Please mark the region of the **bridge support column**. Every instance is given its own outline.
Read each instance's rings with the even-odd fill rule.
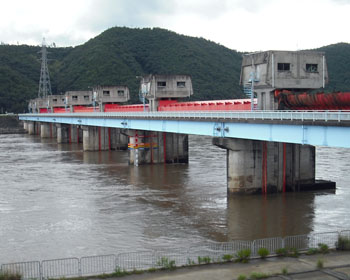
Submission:
[[[52,138],[56,138],[57,140],[57,128],[56,124],[52,123],[50,123],[50,137]]]
[[[115,128],[108,128],[108,135],[109,149],[112,150],[127,150],[128,148],[128,144],[129,138],[125,131],[121,130],[123,129]]]
[[[23,121],[23,126],[24,130],[28,132],[28,122],[27,121]]]
[[[40,128],[40,134],[41,138],[50,138],[51,136],[51,124],[49,123],[41,123]]]
[[[28,134],[31,135],[35,135],[35,122],[29,121],[27,122],[27,126]]]
[[[69,130],[69,143],[82,143],[83,141],[83,133],[81,128],[77,125],[70,125]]]
[[[69,125],[65,124],[57,124],[57,143],[69,143]]]
[[[35,135],[40,135],[41,133],[41,123],[39,122],[34,122],[35,130]]]
[[[218,138],[214,138],[213,143],[218,146],[227,149],[227,184],[228,192],[233,194],[240,193],[245,194],[278,192],[303,190],[315,184],[315,147],[308,145],[290,144],[240,139]]]
[[[84,126],[83,129],[83,150],[86,151],[95,151],[108,150],[109,148],[109,143],[108,128],[104,127]]]
[[[171,133],[149,131],[133,130],[129,130],[129,164],[139,165],[143,164],[164,163],[188,163],[188,135]]]

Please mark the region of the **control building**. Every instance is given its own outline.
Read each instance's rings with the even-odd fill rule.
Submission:
[[[183,98],[190,97],[193,93],[192,83],[190,75],[148,75],[141,78],[140,87],[140,94],[142,99],[146,99],[149,101],[150,111],[157,111],[159,101],[164,100],[174,100],[179,98]]]
[[[277,101],[274,97],[274,91],[286,89],[296,91],[304,91],[310,89],[314,89],[323,88],[328,81],[328,74],[324,52],[304,51],[267,51],[265,52],[252,53],[243,56],[241,71],[240,83],[245,87],[252,87],[255,94],[258,100],[258,110],[274,110],[278,109]]]

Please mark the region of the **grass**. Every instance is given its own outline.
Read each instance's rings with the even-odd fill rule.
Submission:
[[[288,271],[286,267],[284,267],[281,272],[282,272],[283,275],[287,275],[288,273]]]
[[[239,275],[237,279],[238,280],[245,280],[248,278],[244,275]]]
[[[309,248],[307,252],[306,251],[306,255],[313,255],[319,253],[319,249],[315,248]]]
[[[21,275],[19,272],[15,272],[3,271],[4,272],[0,272],[0,280],[20,280],[22,276]]]
[[[267,257],[270,253],[268,249],[266,248],[259,248],[257,253],[258,253],[259,256],[263,259]]]
[[[254,279],[252,280],[259,279],[264,279],[270,277],[270,275],[268,274],[262,273],[252,272],[250,276],[250,279]]]
[[[321,243],[318,244],[318,249],[320,253],[324,254],[329,253],[329,249],[328,245]]]
[[[316,266],[318,269],[322,269],[324,266],[324,261],[322,259],[318,259],[317,264],[316,262]]]
[[[232,260],[234,257],[234,255],[229,254],[225,254],[224,256],[223,254],[222,260],[227,262],[232,261]]]
[[[288,254],[288,250],[285,248],[278,248],[277,250],[276,248],[275,254],[276,252],[277,256],[282,256],[286,257]]]
[[[196,264],[195,261],[189,258],[187,258],[187,264],[188,266],[192,266]]]
[[[288,251],[288,256],[291,257],[295,257],[295,258],[299,257],[299,252],[297,248],[290,248]]]
[[[162,269],[166,269],[171,270],[175,269],[176,265],[175,264],[175,260],[170,260],[166,257],[163,257],[157,262],[157,266],[161,267]]]
[[[235,256],[236,258],[235,262],[247,263],[249,261],[251,253],[251,250],[249,249],[245,249],[238,251]]]
[[[350,238],[339,236],[338,239],[339,240],[335,243],[337,251],[338,250],[350,250]]]

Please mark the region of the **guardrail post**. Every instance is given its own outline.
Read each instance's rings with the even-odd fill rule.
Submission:
[[[81,260],[79,257],[78,262],[78,274],[80,278],[82,275]]]
[[[43,275],[42,266],[42,262],[39,262],[39,279],[42,280],[43,280]]]

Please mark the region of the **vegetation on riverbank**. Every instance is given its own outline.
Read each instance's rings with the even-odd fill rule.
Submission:
[[[194,92],[192,100],[207,100],[240,98],[244,96],[239,82],[242,53],[227,48],[219,44],[204,39],[180,35],[170,31],[158,28],[152,28],[135,29],[123,27],[115,27],[107,30],[96,37],[77,47],[59,48],[49,47],[49,67],[53,94],[59,94],[69,90],[85,90],[97,85],[126,85],[130,88],[132,104],[138,101],[138,94],[139,80],[135,77],[145,74],[187,74],[192,76]],[[24,112],[27,108],[27,101],[37,96],[40,73],[39,46],[15,45],[0,45],[0,113],[9,112]],[[340,43],[316,49],[326,53],[330,82],[325,91],[344,91],[350,89],[350,44]]]

